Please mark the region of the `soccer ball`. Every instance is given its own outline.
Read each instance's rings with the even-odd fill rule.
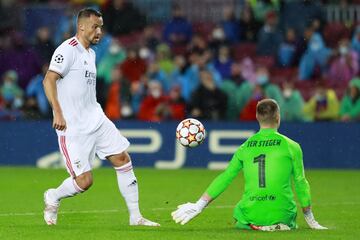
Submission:
[[[206,132],[204,127],[202,123],[201,122],[197,120],[192,118],[188,118],[181,121],[177,127],[176,132],[176,137],[180,144],[186,147],[190,147],[191,148],[196,147],[201,144],[204,140],[206,136]]]

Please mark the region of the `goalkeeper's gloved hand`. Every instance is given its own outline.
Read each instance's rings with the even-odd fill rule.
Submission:
[[[320,230],[329,229],[326,227],[322,226],[316,221],[312,212],[311,209],[309,209],[305,212],[304,213],[304,217],[307,223],[311,229],[315,229]]]
[[[176,223],[180,223],[182,225],[186,224],[188,222],[202,212],[202,211],[206,206],[208,203],[208,201],[206,201],[200,198],[196,203],[189,203],[189,202],[178,206],[176,210],[171,213],[173,219]]]

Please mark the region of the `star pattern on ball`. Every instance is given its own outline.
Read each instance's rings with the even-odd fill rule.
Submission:
[[[200,125],[199,128],[200,132],[203,132],[204,130],[204,129],[203,125]]]
[[[54,59],[55,62],[58,63],[62,63],[64,59],[63,55],[59,54],[57,54]]]
[[[183,123],[184,127],[189,128],[191,124],[190,120],[188,120]]]
[[[196,141],[195,134],[189,134],[188,139],[189,142]]]

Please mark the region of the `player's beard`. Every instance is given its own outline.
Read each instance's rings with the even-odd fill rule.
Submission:
[[[96,36],[92,38],[90,42],[92,45],[96,45],[100,42],[101,38],[101,36],[97,37]]]

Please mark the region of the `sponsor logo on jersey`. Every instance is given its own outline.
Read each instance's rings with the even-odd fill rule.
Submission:
[[[95,85],[96,83],[96,73],[86,70],[85,73],[85,78],[87,78],[87,84],[91,85]]]
[[[250,196],[249,200],[252,201],[272,201],[276,200],[276,196],[274,195],[266,195],[268,194],[261,196]]]

